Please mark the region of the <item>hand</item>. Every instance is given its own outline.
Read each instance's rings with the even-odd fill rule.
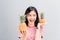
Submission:
[[[26,31],[21,31],[22,37],[19,39],[23,40],[26,40]]]
[[[46,22],[44,23],[40,23],[40,25],[44,25],[48,23]]]

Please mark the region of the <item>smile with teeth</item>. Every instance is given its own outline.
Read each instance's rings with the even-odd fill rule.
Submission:
[[[34,20],[30,20],[30,22],[34,22]]]

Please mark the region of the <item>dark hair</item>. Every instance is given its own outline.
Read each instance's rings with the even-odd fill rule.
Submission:
[[[36,28],[38,23],[39,23],[39,19],[37,9],[34,7],[31,6],[27,8],[25,12],[25,16],[26,15],[32,11],[35,11],[37,16],[36,19],[35,24],[34,22]],[[28,27],[28,22],[27,17],[25,22]]]

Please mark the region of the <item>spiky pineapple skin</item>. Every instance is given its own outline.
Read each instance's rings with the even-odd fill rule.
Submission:
[[[23,16],[20,16],[20,21],[19,28],[19,32],[26,31],[26,27],[25,20],[25,15],[21,15]]]
[[[39,22],[41,23],[45,23],[45,20],[44,19],[40,19]]]
[[[20,23],[19,28],[19,32],[26,31],[26,24],[24,23]]]

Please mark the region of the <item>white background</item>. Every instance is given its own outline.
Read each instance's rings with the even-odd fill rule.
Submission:
[[[17,38],[18,30],[18,25],[20,21],[19,19],[19,15],[20,15],[24,14],[27,7],[32,6],[36,7],[39,13],[42,12],[44,12],[46,21],[47,21],[47,23],[44,27],[44,36],[43,40],[60,40],[60,17],[59,19],[60,15],[60,0],[0,0],[0,40],[20,40]]]

